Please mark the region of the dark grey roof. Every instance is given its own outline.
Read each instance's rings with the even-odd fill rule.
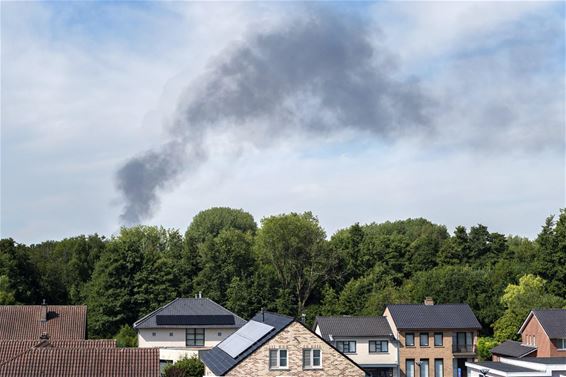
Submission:
[[[199,353],[200,358],[215,375],[220,376],[224,375],[256,350],[275,336],[289,325],[295,320],[291,317],[269,312],[267,312],[258,314],[251,320],[265,323],[275,328],[245,351],[235,358],[232,357],[217,346],[209,350]]]
[[[488,361],[482,362],[473,363],[487,369],[513,373],[516,372],[537,372],[542,373],[542,372],[535,370],[527,368],[505,363]]]
[[[520,342],[508,340],[491,349],[491,353],[502,356],[508,356],[513,357],[520,358],[529,354],[537,350],[537,347],[523,346]]]
[[[157,316],[199,316],[201,321],[203,316],[209,316],[213,317],[229,315],[234,317],[234,324],[226,325],[227,324],[219,325],[191,325],[191,327],[202,327],[229,328],[241,328],[246,322],[246,321],[230,311],[213,301],[207,298],[177,298],[168,304],[147,315],[134,323],[134,328],[138,329],[143,328],[164,328],[187,327],[187,325],[157,325]]]
[[[532,311],[551,340],[552,339],[561,338],[566,338],[566,309],[537,309]]]
[[[401,330],[440,329],[481,329],[481,326],[471,309],[467,304],[437,304],[433,305],[415,304],[396,304],[387,306],[394,322],[397,328]]]
[[[566,364],[566,357],[526,357],[521,359],[521,361],[526,361],[530,362],[543,364],[547,365],[558,364]]]
[[[329,335],[336,337],[386,337],[394,335],[393,334],[385,316],[327,316],[329,317],[320,316],[316,318],[314,326],[318,325],[324,339],[330,341]]]

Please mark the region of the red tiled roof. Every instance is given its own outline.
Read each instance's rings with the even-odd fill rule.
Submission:
[[[33,348],[6,362],[0,364],[0,377],[27,377],[31,376],[54,377],[160,377],[159,349],[155,348],[60,348],[40,347]]]
[[[0,305],[0,340],[37,340],[43,333],[47,333],[51,340],[73,339],[78,340],[85,339],[86,335],[86,321],[87,307],[83,305],[79,306],[59,306],[47,305],[47,321],[41,322],[42,305]]]
[[[59,340],[51,341],[29,340],[0,340],[0,364],[7,361],[16,356],[34,347],[68,348],[116,348],[116,340],[112,339],[101,339],[99,340]]]

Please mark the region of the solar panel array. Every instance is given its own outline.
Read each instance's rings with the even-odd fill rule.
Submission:
[[[274,327],[263,323],[250,320],[247,324],[242,327],[233,334],[218,345],[220,349],[229,354],[232,358],[236,358],[264,336],[274,329]]]
[[[235,325],[234,316],[230,315],[156,315],[156,324],[159,325]]]

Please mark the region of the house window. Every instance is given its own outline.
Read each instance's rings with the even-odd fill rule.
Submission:
[[[303,349],[303,368],[306,369],[315,369],[322,368],[321,351],[320,349]]]
[[[285,349],[272,349],[270,350],[269,351],[269,368],[272,369],[287,369],[288,365],[287,360],[287,350]]]
[[[370,340],[369,343],[369,352],[372,353],[384,352],[388,352],[388,341],[386,340]]]
[[[434,346],[438,347],[443,346],[443,333],[441,332],[439,332],[434,334]]]
[[[423,347],[428,347],[429,345],[429,333],[420,333],[420,346]]]
[[[336,347],[339,351],[343,353],[348,354],[356,353],[356,341],[336,341]]]
[[[412,359],[407,359],[406,362],[406,377],[415,377],[414,372],[415,365],[414,364],[414,360]]]
[[[435,359],[435,377],[443,377],[443,359]]]
[[[413,346],[415,345],[414,338],[414,333],[407,333],[405,338],[405,342],[406,346]]]
[[[556,345],[557,349],[562,350],[566,350],[566,338],[556,339]]]
[[[429,363],[428,359],[421,359],[420,362],[420,377],[429,377]]]
[[[188,328],[190,329],[186,329],[186,346],[200,347],[204,347],[205,335],[205,329],[201,328]]]
[[[174,333],[172,331],[171,333],[170,331],[169,336],[172,337]]]

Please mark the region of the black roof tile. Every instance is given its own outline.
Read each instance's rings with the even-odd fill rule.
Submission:
[[[491,349],[491,353],[502,356],[508,356],[513,357],[520,358],[529,354],[537,350],[537,347],[523,346],[520,342],[508,340]]]
[[[437,329],[481,329],[481,326],[470,307],[466,304],[437,304],[433,305],[417,304],[395,304],[387,306],[397,329],[402,330]]]
[[[329,335],[336,337],[385,337],[394,336],[385,316],[318,316],[315,321],[315,330],[317,324],[324,339],[330,341]]]
[[[562,338],[566,338],[566,309],[538,309],[533,311],[534,314],[547,334],[551,339]]]

